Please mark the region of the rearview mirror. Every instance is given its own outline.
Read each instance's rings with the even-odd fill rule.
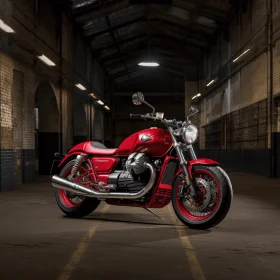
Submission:
[[[138,106],[143,104],[144,100],[144,96],[142,92],[138,92],[134,94],[133,93],[132,100],[133,104]]]
[[[192,106],[191,106],[189,110],[189,112],[190,114],[197,110],[197,109]]]

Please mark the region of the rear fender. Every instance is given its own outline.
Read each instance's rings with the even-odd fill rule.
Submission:
[[[187,167],[190,178],[192,179],[192,170],[193,166],[201,165],[206,166],[217,166],[221,165],[219,163],[215,161],[210,159],[200,158],[198,159],[189,161],[188,163],[187,161]],[[179,168],[174,178],[174,182],[176,179],[176,178],[184,171],[180,168]]]
[[[81,152],[74,152],[70,154],[68,154],[63,158],[58,166],[58,168],[62,167],[64,164],[70,161],[75,158],[76,158],[76,156],[81,154]]]

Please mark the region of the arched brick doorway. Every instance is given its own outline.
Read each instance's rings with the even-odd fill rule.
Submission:
[[[76,103],[74,109],[74,145],[82,142],[87,141],[88,136],[87,135],[87,119],[85,107],[84,103],[81,101],[77,102]]]
[[[59,112],[56,98],[55,93],[50,83],[46,82],[41,82],[36,91],[35,98],[35,104],[36,126],[35,134],[36,164],[36,170],[39,174],[44,175],[49,175],[51,166],[54,158],[54,153],[59,151]]]
[[[103,121],[103,116],[100,110],[96,108],[95,111],[94,119],[93,134],[93,140],[96,141],[104,143],[104,138]]]

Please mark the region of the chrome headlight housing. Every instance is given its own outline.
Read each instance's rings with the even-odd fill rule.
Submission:
[[[197,127],[191,124],[189,125],[183,129],[182,136],[183,141],[187,144],[192,144],[197,140],[198,136],[198,131]]]

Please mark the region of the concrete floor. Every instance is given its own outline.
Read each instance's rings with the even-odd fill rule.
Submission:
[[[233,279],[244,280],[253,279],[280,280],[280,180],[271,179],[243,174],[231,174],[234,191],[234,201],[229,215],[219,226],[208,231],[197,231],[186,228],[175,218],[171,206],[155,211],[163,217],[162,221],[141,209],[108,206],[102,203],[97,210],[86,218],[78,220],[65,218],[57,207],[52,188],[45,178],[39,177],[40,181],[33,184],[18,186],[16,191],[0,194],[0,280],[26,279],[30,280],[103,279],[164,279],[168,280],[187,279],[201,280],[206,279]]]

